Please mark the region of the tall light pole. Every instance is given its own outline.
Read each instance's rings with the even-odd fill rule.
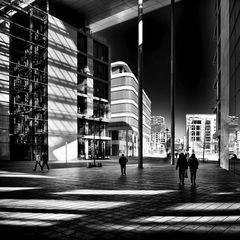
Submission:
[[[175,15],[174,11],[175,9],[175,0],[171,0],[171,163],[173,166],[175,162],[174,158],[175,152]]]
[[[95,167],[96,166],[95,161],[95,115],[92,115],[93,121],[93,158],[94,162],[93,166]]]
[[[142,92],[143,86],[142,88],[143,76],[143,22],[142,18],[143,12],[143,0],[138,0],[138,84],[139,82],[138,89],[138,118],[139,116],[138,124],[138,136],[139,134],[138,141],[138,168],[143,168],[143,120],[143,116],[142,96]]]

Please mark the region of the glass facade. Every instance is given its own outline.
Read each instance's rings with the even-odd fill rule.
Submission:
[[[28,15],[20,11],[15,14],[12,18],[9,30],[10,37],[9,52],[10,59],[9,70],[9,96],[10,102],[9,106],[10,114],[10,156],[12,160],[33,160],[36,153],[42,154],[44,152],[48,153],[48,135],[47,122],[48,118],[47,109],[47,86],[48,82],[47,69],[47,32],[48,20],[46,12],[46,3],[38,1],[27,8]]]
[[[92,38],[92,36],[78,31],[78,88],[77,86],[78,95],[78,158],[83,159],[102,159],[109,158],[109,140],[107,128],[108,124],[109,102],[109,65],[109,47],[106,45]]]
[[[230,154],[229,169],[235,173],[240,174],[240,125],[239,127],[240,121],[239,122],[240,112],[240,2],[236,0],[229,0],[230,7],[229,5],[230,13],[230,83],[229,90],[230,88],[229,111],[229,115],[230,120],[229,125],[229,152]],[[237,158],[232,158],[231,154],[236,154]]]
[[[88,159],[93,157],[104,158],[109,157],[109,140],[107,129],[109,114],[110,59],[109,46],[100,40],[96,40],[91,33],[84,28],[80,30],[72,25],[56,12],[53,4],[49,3],[49,13],[47,13],[47,0],[36,0],[22,8],[22,1],[4,1],[1,6],[1,17],[0,25],[1,29],[0,38],[0,92],[0,159],[33,160],[36,153],[42,154],[44,152],[48,152],[48,158],[52,160],[65,160],[65,156],[70,160],[79,157]],[[14,14],[8,14],[15,9]],[[66,151],[67,146],[72,151]]]

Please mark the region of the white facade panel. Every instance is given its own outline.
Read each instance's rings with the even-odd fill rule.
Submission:
[[[49,160],[61,160],[59,161],[73,160],[77,159],[77,80],[77,31],[72,28],[71,26],[52,16],[49,16],[49,26],[48,35],[49,39],[48,54],[48,133],[49,155]]]

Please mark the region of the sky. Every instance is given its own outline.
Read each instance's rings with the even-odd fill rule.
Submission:
[[[215,92],[213,85],[216,74],[216,68],[213,63],[216,44],[213,39],[214,27],[216,22],[214,12],[214,1],[210,0],[183,0],[175,4],[176,38],[176,70],[175,103],[175,134],[177,138],[183,138],[185,131],[185,122],[186,114],[191,113],[212,113],[212,109],[215,105]],[[143,15],[143,87],[151,101],[152,111],[152,115],[160,115],[166,118],[167,127],[171,129],[171,111],[170,107],[171,71],[170,59],[171,55],[171,8],[168,6]],[[137,78],[137,40],[138,36],[137,27],[137,19],[133,19],[128,21],[114,26],[97,33],[97,35],[105,39],[111,48],[111,62],[118,61],[123,61],[127,63]]]

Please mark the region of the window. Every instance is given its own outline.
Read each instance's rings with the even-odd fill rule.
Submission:
[[[201,124],[201,120],[193,120],[192,123],[195,124]]]
[[[117,67],[112,67],[112,72],[113,76],[115,74],[127,72],[130,72],[128,71],[127,70],[124,66],[115,66]]]
[[[108,61],[108,47],[96,41],[94,41],[94,57],[106,62]]]
[[[78,119],[78,134],[81,135],[86,135],[87,125],[86,120],[82,119]]]
[[[87,102],[86,98],[79,96],[78,97],[78,101],[77,103],[78,107],[78,111],[76,111],[80,114],[85,114],[86,112],[87,106]]]
[[[82,73],[86,73],[84,71],[84,69],[87,65],[87,57],[83,55],[79,54],[78,55],[78,71]]]
[[[87,78],[79,74],[78,73],[78,78],[77,91],[84,94],[87,94]]]
[[[95,117],[106,117],[106,115],[108,112],[108,103],[97,101],[99,100],[94,100],[94,113]]]
[[[78,39],[78,43],[77,41],[78,46],[78,50],[85,53],[87,52],[87,37],[81,33],[79,31],[78,33],[78,37],[77,35]]]
[[[94,77],[101,78],[99,79],[106,80],[107,82],[108,78],[108,66],[105,64],[101,63],[97,61],[94,61]]]
[[[103,82],[97,81],[99,80],[94,80],[94,96],[108,100],[108,93],[109,89],[108,88],[108,84]]]
[[[205,147],[206,149],[210,149],[210,144],[206,144]]]
[[[118,136],[118,131],[112,131],[112,140],[118,140],[119,139]]]

